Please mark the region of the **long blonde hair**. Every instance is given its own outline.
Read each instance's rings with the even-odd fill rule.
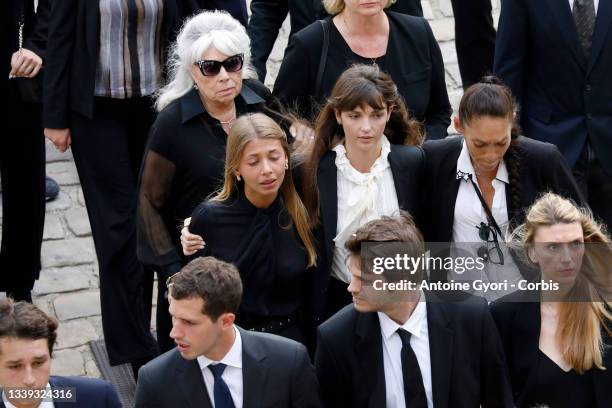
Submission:
[[[263,139],[278,140],[281,144],[291,168],[291,161],[290,148],[285,133],[274,120],[262,113],[254,113],[241,116],[237,119],[228,135],[227,141],[225,166],[223,186],[211,200],[225,201],[234,196],[239,191],[235,175],[239,168],[246,145],[254,139]],[[296,229],[308,253],[308,266],[316,265],[316,253],[314,241],[306,209],[296,191],[291,171],[287,170],[285,174],[280,190],[285,206]],[[285,227],[290,228],[291,224]]]
[[[606,307],[610,307],[610,303],[603,301],[596,288],[602,268],[606,268],[601,259],[599,261],[587,251],[584,256],[582,269],[569,296],[572,300],[578,295],[583,299],[592,301],[567,301],[561,302],[556,338],[564,358],[577,373],[581,374],[594,367],[605,369],[603,365],[603,345],[601,326],[611,335],[609,326],[612,316]],[[527,212],[525,223],[517,228],[512,235],[513,241],[521,241],[528,251],[534,244],[534,238],[538,228],[558,224],[581,223],[585,243],[598,243],[603,247],[608,255],[612,253],[611,240],[601,225],[594,220],[589,210],[578,207],[569,200],[552,193],[546,193],[533,204]]]
[[[345,0],[323,0],[323,5],[325,9],[330,15],[334,15],[338,14],[344,10],[345,6]],[[398,0],[387,0],[385,8],[389,7]]]

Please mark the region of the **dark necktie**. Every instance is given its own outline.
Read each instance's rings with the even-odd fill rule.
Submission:
[[[416,356],[410,344],[411,333],[401,328],[397,330],[402,342],[401,358],[404,387],[404,395],[407,408],[427,408],[427,400],[425,390],[421,373]]]
[[[214,402],[215,408],[235,408],[230,391],[228,386],[222,378],[222,375],[226,367],[225,364],[220,363],[218,364],[212,364],[208,366],[213,375],[214,379],[214,388],[213,386]]]
[[[574,0],[573,9],[573,15],[577,30],[580,42],[587,58],[590,58],[593,34],[595,25],[596,17],[594,2],[594,0]]]

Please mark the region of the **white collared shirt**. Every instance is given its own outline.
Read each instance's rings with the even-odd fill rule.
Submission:
[[[383,354],[386,394],[386,408],[406,408],[405,402],[403,377],[401,357],[402,341],[397,331],[400,327],[411,333],[410,344],[417,358],[422,377],[427,399],[428,408],[433,408],[431,364],[426,304],[424,295],[421,291],[420,300],[408,320],[401,326],[382,312],[378,312],[383,344]]]
[[[453,240],[462,249],[471,250],[472,256],[477,257],[478,248],[485,244],[479,235],[478,227],[481,222],[488,224],[486,212],[470,180],[460,180],[454,209]],[[479,278],[484,282],[502,282],[508,280],[508,291],[488,291],[484,293],[475,293],[480,296],[484,296],[487,300],[492,301],[508,293],[516,291],[509,285],[516,284],[521,278],[520,272],[508,250],[507,246],[501,245],[504,258],[504,265],[500,265],[489,262],[485,264],[485,268],[482,272],[475,270],[451,277],[451,279],[472,281]],[[506,193],[506,186],[509,182],[508,170],[503,159],[499,165],[496,177],[492,182],[494,190],[491,212],[502,233],[502,237],[498,237],[498,242],[503,243],[508,232],[509,222]],[[464,139],[461,152],[457,161],[457,171],[470,174],[477,186],[478,182],[465,140]],[[458,256],[455,245],[453,255]],[[493,248],[493,244],[488,244],[489,248]]]
[[[597,14],[599,2],[599,0],[594,0],[594,6],[596,15]],[[573,7],[575,0],[569,0],[570,10],[573,10]]]
[[[333,148],[336,153],[335,163],[337,168],[337,226],[331,272],[332,276],[346,283],[350,282],[350,273],[346,265],[348,251],[344,248],[344,244],[359,227],[372,220],[379,218],[384,215],[388,216],[399,215],[399,205],[392,172],[388,160],[391,145],[387,138],[383,135],[381,142],[381,153],[367,173],[361,173],[353,167],[347,157],[344,145],[340,144]]]
[[[235,335],[235,339],[233,345],[225,356],[219,361],[213,361],[202,355],[197,357],[198,362],[203,375],[204,382],[213,408],[215,407],[214,400],[214,377],[208,366],[212,364],[222,363],[226,365],[222,378],[229,388],[235,408],[241,408],[243,405],[243,387],[242,364],[242,343],[239,330],[234,325]]]
[[[52,400],[43,400],[37,408],[55,408],[54,404]],[[2,399],[4,404],[6,408],[16,408],[16,406],[9,401],[3,390],[2,395]],[[48,391],[51,387],[49,383],[48,382],[46,387]]]

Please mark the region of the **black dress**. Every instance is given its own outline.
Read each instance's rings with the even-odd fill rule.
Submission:
[[[589,408],[594,406],[594,398],[592,390],[593,385],[590,371],[580,375],[573,370],[566,372],[562,369],[545,354],[541,351],[539,351],[537,366],[533,374],[534,378],[533,386],[528,389],[521,402],[520,407],[546,406],[553,408]]]
[[[324,72],[320,86],[320,94],[315,96],[317,72],[319,65],[323,40],[323,30],[319,22],[315,22],[292,36],[290,43],[287,49],[276,80],[273,93],[288,107],[297,109],[300,114],[309,117],[316,115],[318,107],[331,92],[334,85],[341,73],[352,65],[358,63],[378,63],[382,70],[388,73],[396,84],[400,95],[404,98],[406,105],[412,116],[425,123],[428,138],[439,139],[447,136],[447,129],[450,124],[451,109],[446,88],[444,67],[440,49],[426,19],[387,11],[389,23],[389,38],[384,60],[360,57],[352,51],[329,17],[327,19],[330,30],[330,45]]]
[[[165,279],[180,270],[186,259],[182,254],[180,242],[180,230],[184,219],[190,216],[194,208],[216,189],[222,181],[225,161],[226,135],[219,121],[205,111],[197,91],[193,90],[171,103],[160,112],[151,130],[139,182],[137,219],[138,257],[140,261],[156,270],[158,277],[157,332],[159,346],[163,352],[175,346],[169,335],[172,326],[167,304]],[[256,80],[245,80],[240,94],[235,100],[237,115],[263,111],[270,96],[268,89]]]
[[[271,332],[303,342],[306,328],[303,324],[297,322],[307,303],[311,301],[308,288],[312,287],[312,270],[308,268],[308,256],[299,236],[291,223],[291,219],[280,196],[266,209],[256,208],[241,191],[236,197],[224,202],[216,201],[206,201],[193,211],[190,232],[203,236],[206,243],[205,248],[198,252],[197,256],[213,256],[237,266],[243,282],[243,299],[237,315],[237,323],[244,328]]]

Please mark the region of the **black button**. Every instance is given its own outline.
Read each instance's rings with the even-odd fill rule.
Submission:
[[[591,85],[587,84],[584,89],[585,91],[585,92],[589,93],[593,90],[592,89]]]

